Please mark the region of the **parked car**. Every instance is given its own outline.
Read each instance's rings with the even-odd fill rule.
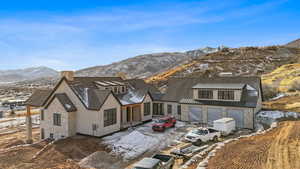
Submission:
[[[189,133],[185,135],[184,139],[189,142],[191,142],[196,145],[200,145],[202,142],[206,142],[211,140],[216,141],[217,141],[220,136],[221,136],[221,132],[218,131],[214,129],[210,128],[202,128],[202,127],[190,131]]]
[[[167,128],[175,127],[176,121],[177,120],[173,117],[169,116],[161,118],[155,120],[153,126],[152,124],[152,129],[155,131],[165,131],[166,127]]]
[[[213,121],[213,128],[216,130],[221,132],[221,134],[225,136],[230,134],[234,132],[236,128],[235,120],[232,118],[223,118]]]
[[[145,158],[133,165],[133,169],[172,169],[174,164],[174,157],[173,157],[169,155],[156,154],[151,158]]]

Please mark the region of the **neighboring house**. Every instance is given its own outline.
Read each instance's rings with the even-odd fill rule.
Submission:
[[[213,121],[223,117],[231,117],[235,119],[237,128],[245,128],[254,129],[254,118],[256,113],[261,110],[262,104],[262,94],[261,81],[259,77],[215,77],[213,78],[173,78],[168,81],[168,88],[165,94],[158,99],[160,101],[155,101],[157,111],[152,114],[161,114],[166,115],[171,114],[180,120],[201,123],[205,125],[212,125]]]
[[[168,88],[165,94],[160,93],[156,88],[140,79],[133,79],[125,80],[119,77],[74,77],[73,72],[62,72],[62,77],[53,90],[37,90],[26,102],[27,106],[42,107],[41,116],[41,138],[52,138],[57,139],[72,136],[76,134],[81,134],[95,136],[104,136],[128,127],[140,124],[157,116],[171,115],[180,120],[185,121],[201,123],[207,125],[211,125],[213,121],[223,117],[231,117],[235,119],[238,128],[254,129],[254,115],[261,109],[262,95],[261,83],[260,78],[256,77],[196,78],[173,78],[168,81]]]
[[[124,80],[119,77],[74,77],[72,72],[62,72],[63,76],[53,90],[49,91],[43,91],[39,90],[32,95],[28,100],[26,104],[30,106],[38,107],[42,107],[41,116],[41,138],[52,138],[57,139],[72,136],[78,133],[81,134],[95,136],[103,136],[115,132],[133,125],[136,125],[152,119],[152,97],[150,93],[160,92],[157,89],[150,85],[146,84],[143,80],[135,79]]]

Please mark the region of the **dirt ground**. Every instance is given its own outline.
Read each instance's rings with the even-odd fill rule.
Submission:
[[[288,96],[281,98],[277,100],[269,101],[265,101],[263,104],[263,108],[267,109],[278,110],[285,111],[300,112],[300,95],[296,95],[294,96]]]
[[[288,121],[280,123],[279,127],[265,134],[239,140],[228,144],[222,149],[217,151],[216,156],[211,158],[209,161],[208,169],[254,169],[296,169],[300,168],[300,160],[299,162],[300,154],[300,121]]]
[[[20,145],[24,145],[25,136],[26,132],[24,128],[12,128],[8,131],[17,131],[10,134],[4,134],[0,135],[0,169],[21,169],[39,169],[44,168],[67,169],[80,169],[77,163],[78,162],[85,157],[97,151],[110,151],[106,147],[100,144],[100,139],[98,138],[83,136],[77,136],[61,140],[50,146],[44,151],[36,158],[33,158],[36,154],[38,152],[44,148],[49,142],[45,141],[34,144],[29,146],[21,147],[14,147]],[[33,134],[34,140],[36,143],[39,139],[39,128],[33,130]]]

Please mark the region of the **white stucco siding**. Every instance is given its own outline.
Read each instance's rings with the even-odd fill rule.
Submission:
[[[69,121],[70,114],[74,114],[74,112],[66,112],[64,108],[58,100],[59,99],[55,98],[54,99],[50,105],[44,111],[44,120],[41,120],[41,124],[40,127],[44,129],[44,134],[45,138],[49,138],[51,133],[53,134],[53,138],[56,139],[60,139],[60,138],[72,136],[75,133],[69,132],[73,129],[70,130]],[[60,114],[61,116],[61,126],[58,126],[54,125],[53,120],[53,114],[55,113]]]
[[[168,105],[171,105],[172,107],[172,111],[170,115],[174,116],[176,119],[180,119],[178,116],[177,108],[178,104],[177,102],[163,102],[164,104],[164,113],[165,115],[169,115],[168,112]]]
[[[153,110],[152,112],[153,107],[152,104],[152,100],[150,96],[148,95],[150,94],[147,94],[141,106],[142,111],[141,112],[142,121],[147,121],[152,119],[152,114]],[[150,103],[150,114],[146,116],[144,116],[144,109],[145,111],[144,107],[144,103]]]

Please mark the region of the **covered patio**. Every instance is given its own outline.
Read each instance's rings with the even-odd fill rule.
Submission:
[[[127,128],[133,126],[135,126],[142,123],[142,119],[141,115],[142,111],[141,104],[131,104],[133,105],[128,105],[122,106],[121,122],[121,127],[122,129]]]

